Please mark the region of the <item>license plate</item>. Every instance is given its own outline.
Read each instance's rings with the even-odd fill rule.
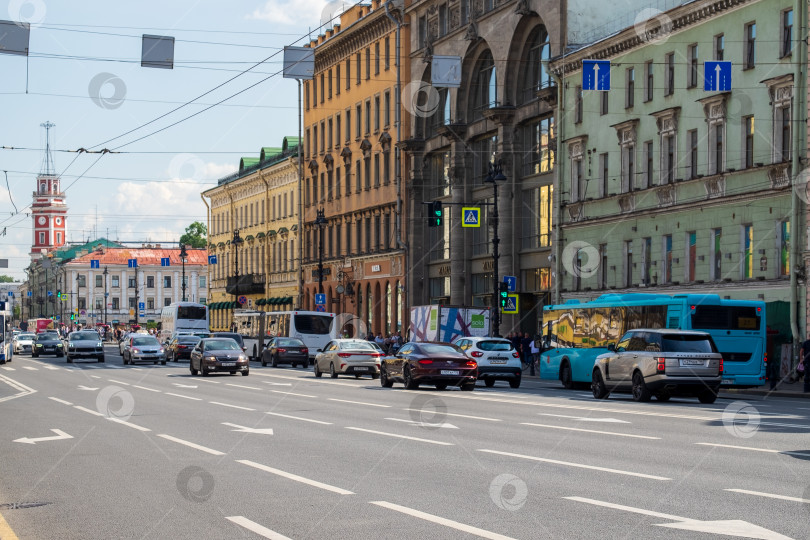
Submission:
[[[734,380],[728,379],[723,379],[721,382],[721,384],[726,385],[730,385],[734,384]]]
[[[495,365],[496,364],[505,364],[508,362],[505,360],[493,360],[492,359],[491,364]]]
[[[460,375],[460,371],[456,370],[441,370],[441,375]]]
[[[681,366],[696,366],[700,365],[700,366],[704,365],[704,361],[703,360],[693,359],[686,359],[679,361],[681,362]]]
[[[370,368],[366,367],[356,367],[355,366],[354,371],[366,371]]]
[[[222,362],[221,365],[223,367],[232,367],[236,365],[236,363],[234,362]]]

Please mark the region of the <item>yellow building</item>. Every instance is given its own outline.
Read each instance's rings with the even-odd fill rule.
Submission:
[[[297,252],[299,239],[298,202],[299,182],[298,137],[285,137],[281,147],[267,147],[262,149],[258,158],[241,158],[238,172],[219,180],[217,186],[202,193],[202,197],[210,199],[208,215],[209,255],[217,255],[217,264],[209,264],[210,325],[213,330],[227,330],[231,328],[234,309],[252,309],[264,311],[276,311],[296,308],[299,294],[299,270]]]
[[[303,309],[316,309],[315,296],[321,288],[326,297],[325,311],[355,314],[366,323],[370,331],[387,333],[400,330],[406,318],[403,302],[405,258],[401,216],[405,215],[404,190],[395,169],[396,127],[396,24],[387,16],[384,3],[374,0],[368,4],[356,4],[340,15],[340,22],[308,45],[314,50],[314,78],[304,83],[305,170],[303,184]],[[408,52],[409,30],[405,25],[401,30],[403,86],[410,73]],[[410,133],[408,115],[403,114],[402,133]],[[319,284],[319,262],[324,266]]]

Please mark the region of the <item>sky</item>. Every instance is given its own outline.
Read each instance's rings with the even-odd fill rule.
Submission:
[[[0,20],[31,22],[29,57],[0,54],[0,146],[16,148],[0,150],[0,259],[9,259],[9,268],[0,272],[24,281],[32,239],[32,219],[28,213],[37,177],[43,166],[46,121],[53,123],[50,139],[56,173],[60,175],[68,209],[68,242],[80,242],[99,237],[122,241],[175,243],[188,225],[196,220],[205,222],[206,208],[199,193],[216,185],[216,180],[237,170],[240,156],[258,156],[262,146],[280,146],[283,136],[298,134],[297,82],[281,77],[282,46],[308,44],[310,34],[316,37],[322,16],[336,7],[321,0],[259,0],[158,2],[153,0],[130,2],[47,0],[0,0]],[[140,65],[142,34],[175,37],[175,69],[146,68]],[[76,153],[80,147],[91,151],[107,149],[117,153]],[[172,113],[176,108],[209,91],[207,95]],[[232,78],[261,61],[265,62],[229,82]],[[208,110],[203,110],[237,93],[242,93]]]

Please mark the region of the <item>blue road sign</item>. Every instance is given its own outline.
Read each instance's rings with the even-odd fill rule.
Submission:
[[[60,318],[60,315],[54,315],[54,319],[56,320],[60,320],[61,316]]]
[[[516,290],[517,279],[516,276],[504,276],[502,280],[508,284],[508,291],[511,292],[515,292]]]
[[[90,267],[91,269],[95,269],[100,268],[100,261],[98,260],[92,259],[94,260],[90,260]]]
[[[165,258],[161,258],[161,266],[165,266],[166,267],[170,266],[170,258],[168,257],[163,257]]]
[[[49,290],[48,292],[47,290],[47,296],[53,296],[53,292]]]
[[[217,255],[209,255],[208,258],[208,263],[209,265],[213,265],[218,264],[217,257]]]
[[[27,296],[32,296],[32,291],[27,291]]]
[[[731,69],[732,63],[729,61],[704,61],[704,91],[730,91],[732,88],[732,73]]]
[[[8,294],[7,295],[9,298],[14,296],[13,291],[8,291]]]
[[[518,295],[514,294],[510,294],[507,299],[506,306],[501,310],[505,314],[518,314],[518,310],[519,300]]]
[[[141,302],[139,302],[138,305],[139,310],[144,310],[145,308],[145,303]]]
[[[462,227],[480,227],[480,208],[474,207],[463,207],[462,210],[463,221],[462,222]]]
[[[326,294],[322,293],[319,293],[315,294],[315,304],[318,305],[325,305],[326,303]]]
[[[131,268],[136,268],[138,267],[137,260],[138,259],[128,259],[128,267]]]
[[[610,60],[583,60],[583,71],[582,90],[610,91]]]
[[[321,304],[317,304],[316,307],[315,311],[321,312],[325,312],[325,305]]]

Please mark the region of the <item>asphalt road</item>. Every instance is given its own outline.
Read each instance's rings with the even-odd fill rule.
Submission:
[[[517,391],[500,382],[491,390],[480,385],[474,392],[388,389],[367,378],[315,379],[310,370],[252,366],[250,376],[191,377],[186,364],[123,366],[116,347],[108,346],[106,363],[66,364],[63,359],[20,357],[0,368],[0,516],[0,539],[101,538],[518,538],[711,538],[716,536],[775,539],[810,538],[810,401],[727,396],[708,406],[689,398],[637,404],[627,394],[596,402],[586,391],[564,391],[554,382],[526,381]]]

